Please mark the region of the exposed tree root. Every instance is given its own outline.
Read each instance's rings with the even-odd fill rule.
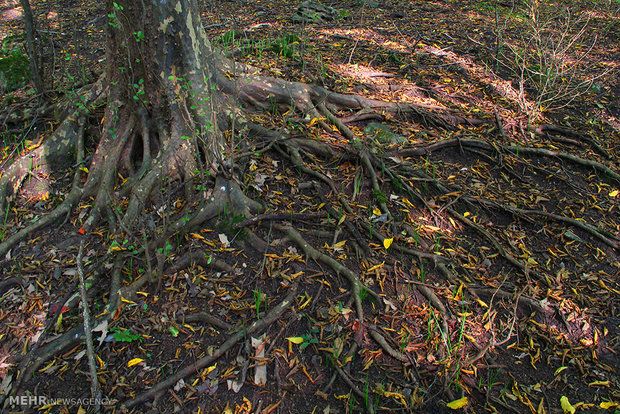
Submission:
[[[452,139],[442,141],[423,147],[410,148],[398,151],[401,156],[425,155],[430,153],[439,149],[458,146],[470,146],[480,148],[491,151],[496,151],[497,149],[515,154],[543,156],[567,160],[584,167],[588,167],[603,173],[603,178],[608,178],[620,184],[620,175],[602,163],[578,157],[568,153],[540,148],[535,148],[523,147],[512,145],[503,145],[495,144],[495,146],[487,142],[474,139]]]
[[[247,335],[259,332],[275,322],[290,306],[293,302],[297,289],[297,285],[293,285],[285,298],[264,317],[254,322],[245,329],[241,329],[221,345],[212,355],[201,358],[192,364],[184,368],[172,376],[161,382],[135,398],[124,403],[125,408],[130,408],[154,398],[158,394],[177,383],[181,379],[193,374],[217,360]]]
[[[95,320],[95,326],[108,321],[119,309],[121,298],[130,298],[148,283],[161,280],[164,273],[178,272],[194,263],[233,273],[233,267],[200,251],[186,253],[164,271],[166,259],[160,249],[174,236],[180,236],[220,218],[245,217],[230,227],[238,230],[260,222],[314,220],[328,216],[338,222],[333,241],[341,237],[342,225],[355,240],[360,256],[373,257],[368,241],[377,240],[389,254],[402,254],[422,262],[431,262],[445,280],[454,283],[462,280],[450,257],[432,253],[427,245],[416,249],[400,242],[399,237],[416,231],[396,222],[401,212],[390,208],[382,180],[389,179],[401,186],[395,193],[405,194],[437,221],[443,211],[483,236],[507,262],[526,275],[528,284],[532,270],[506,250],[492,233],[457,212],[453,204],[497,209],[531,220],[530,216],[539,216],[575,226],[617,250],[620,240],[599,227],[556,214],[517,208],[467,195],[464,191],[437,211],[410,181],[429,183],[443,195],[455,192],[440,181],[406,165],[388,166],[388,156],[421,156],[448,147],[469,148],[486,157],[491,153],[553,157],[595,170],[611,181],[620,183],[620,176],[607,165],[558,151],[509,145],[496,145],[476,139],[449,139],[428,145],[373,152],[348,123],[388,115],[403,119],[412,118],[423,124],[457,132],[461,125],[483,125],[487,121],[471,118],[455,110],[408,103],[385,102],[358,96],[333,93],[320,87],[253,74],[254,68],[237,65],[209,49],[214,62],[183,62],[191,82],[184,80],[172,65],[162,68],[163,78],[154,80],[148,70],[140,74],[154,90],[164,81],[163,93],[149,97],[156,105],[127,102],[127,91],[118,86],[104,92],[101,79],[83,100],[88,108],[102,95],[108,98],[101,139],[89,168],[86,184],[82,186],[83,171],[76,170],[71,189],[61,204],[50,213],[0,242],[0,258],[29,236],[68,216],[81,201],[94,198],[82,230],[89,232],[107,218],[113,239],[133,240],[146,259],[148,274],[122,287],[122,269],[129,256],[110,247],[104,259],[112,266],[106,313]],[[300,173],[317,180],[306,184],[318,194],[327,213],[265,213],[266,207],[246,195],[239,181],[239,171],[245,171],[248,158],[269,151],[277,152]],[[15,162],[0,179],[0,216],[5,213],[7,196],[18,191],[27,173],[49,166],[56,158],[77,149],[77,166],[84,166],[83,134],[88,112],[80,109],[67,118],[41,146]],[[357,273],[313,246],[292,226],[275,224],[271,227],[284,233],[309,258],[347,279],[359,323],[388,356],[413,369],[417,363],[409,353],[399,352],[379,330],[364,324],[363,292],[367,292],[384,305],[383,296],[365,286]],[[333,125],[348,142],[329,144],[272,131],[247,119],[247,115],[236,107],[237,102],[261,111],[273,104],[300,111],[306,119],[313,119],[334,137]],[[230,336],[213,355],[204,357],[124,404],[129,409],[147,401],[223,356],[248,334],[257,333],[276,321],[293,304],[298,284],[293,285],[282,302],[261,319]],[[370,206],[378,206],[382,214],[377,224],[356,214],[352,206],[358,189],[350,200],[337,187],[329,171],[313,162],[315,158],[356,160],[356,180],[367,178],[371,191]],[[13,388],[17,391],[45,360],[91,335],[86,307],[84,311],[85,328],[77,326],[29,355]],[[440,315],[437,322],[447,349],[454,309],[447,306],[429,286],[418,282],[417,289]],[[201,321],[228,331],[232,325],[206,313],[186,314],[185,321]],[[177,211],[171,195],[160,194],[159,189],[174,186],[186,196],[184,206]],[[505,340],[496,342],[494,338],[474,356],[464,360],[465,365],[473,364]],[[265,242],[251,232],[249,244],[264,254],[270,246],[271,231]],[[368,397],[337,364],[336,372],[361,399]],[[524,303],[541,312],[546,310],[535,300],[521,296],[522,290],[515,300],[515,320],[517,304]],[[146,211],[152,212],[157,223],[144,223],[140,216]],[[594,150],[613,160],[594,140],[587,140]],[[20,282],[13,279],[0,283],[0,292]],[[77,260],[80,279],[86,276],[81,264],[83,243]],[[505,132],[497,112],[494,118],[505,142]],[[488,288],[470,288],[472,292],[489,294]],[[94,362],[91,337],[88,362]],[[538,133],[568,132],[546,128]],[[505,291],[495,290],[493,296],[509,296]],[[375,410],[368,399],[366,408],[371,414]],[[121,73],[115,73],[115,80],[126,80]],[[510,339],[515,325],[514,320],[507,335]],[[66,303],[74,306],[76,294]],[[354,116],[338,116],[356,111]],[[330,200],[342,204],[337,209]],[[534,273],[537,281],[545,277]],[[326,186],[331,194],[321,193]],[[232,131],[228,139],[223,131]],[[87,292],[81,291],[83,302]]]
[[[97,365],[95,359],[95,354],[92,337],[92,333],[91,318],[89,310],[89,304],[87,300],[87,292],[83,264],[82,264],[84,245],[84,240],[82,240],[79,247],[79,251],[76,259],[77,271],[79,277],[81,300],[83,312],[84,328],[87,350],[87,355],[91,385],[91,397],[95,400],[94,409],[96,413],[99,413],[101,408],[100,406],[101,392],[97,374]]]

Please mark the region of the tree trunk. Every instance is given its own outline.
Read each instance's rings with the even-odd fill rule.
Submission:
[[[125,220],[132,221],[143,206],[160,177],[183,182],[188,185],[190,177],[198,175],[213,175],[221,169],[225,151],[224,135],[218,126],[226,124],[223,98],[215,83],[219,56],[205,36],[195,0],[148,2],[136,2],[129,0],[108,0],[107,64],[105,76],[110,87],[103,125],[103,135],[93,159],[87,188],[96,188],[99,182],[104,189],[98,193],[95,211],[100,211],[108,201],[117,173],[130,178],[128,183],[135,184]]]
[[[125,122],[137,127],[142,140],[142,151],[137,151],[139,144],[134,140],[127,143],[127,148],[133,150],[133,159],[142,154],[140,163],[149,162],[149,157],[166,151],[175,153],[174,162],[168,165],[168,169],[178,174],[193,173],[195,166],[194,156],[199,150],[208,168],[216,169],[222,156],[223,142],[218,126],[217,114],[221,111],[221,102],[214,83],[215,75],[215,54],[201,27],[200,18],[195,0],[151,2],[136,2],[128,0],[120,0],[116,2],[110,2],[108,20],[107,79],[111,86],[110,96],[105,121],[109,136],[113,141],[120,136],[116,133]],[[128,154],[122,154],[122,167],[132,169]]]
[[[21,4],[24,14],[25,31],[26,33],[27,47],[30,60],[31,74],[33,82],[38,93],[42,95],[44,91],[42,80],[41,66],[35,43],[36,28],[30,5],[29,0],[21,0]]]

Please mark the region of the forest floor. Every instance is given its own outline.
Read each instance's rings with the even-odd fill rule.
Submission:
[[[377,171],[378,189],[359,158],[306,158],[306,165],[332,179],[333,189],[300,170],[278,151],[255,152],[242,181],[247,194],[270,208],[260,225],[240,217],[223,217],[215,228],[202,228],[169,240],[160,253],[165,267],[160,281],[145,285],[135,298],[126,298],[107,327],[97,327],[95,341],[101,387],[111,411],[204,356],[212,354],[235,332],[266,316],[294,288],[294,305],[259,335],[248,334],[226,354],[134,412],[275,413],[408,412],[515,412],[519,413],[616,412],[620,409],[620,264],[619,165],[620,145],[619,2],[573,2],[572,37],[586,21],[589,28],[567,48],[565,59],[571,59],[554,91],[566,94],[544,102],[529,101],[533,127],[530,131],[511,51],[527,45],[528,15],[522,8],[492,1],[334,1],[334,21],[295,24],[291,19],[300,1],[249,1],[208,1],[201,8],[207,35],[238,60],[278,77],[320,85],[331,90],[395,102],[413,102],[466,115],[477,122],[450,127],[425,116],[412,118],[338,113],[369,151],[392,163]],[[57,227],[39,232],[0,259],[0,395],[44,330],[48,341],[80,324],[83,316],[75,300],[81,222],[90,206],[85,203]],[[46,43],[47,81],[59,101],[67,90],[93,82],[104,65],[105,2],[31,1]],[[51,398],[89,398],[90,392],[84,344],[51,356],[23,383],[23,391]],[[2,240],[55,207],[71,185],[72,168],[63,175],[28,179],[2,220]],[[58,120],[52,114],[2,122],[2,171],[16,155],[31,150],[52,131]],[[327,130],[322,121],[275,109],[255,115],[253,120],[268,128],[314,138],[340,149],[352,144],[336,130]],[[147,233],[120,239],[104,224],[89,236],[83,261],[89,273],[104,265],[111,251],[131,258]],[[281,223],[292,223],[309,244],[353,272],[366,287],[359,292],[366,319],[358,321],[349,278],[289,243],[281,233]],[[23,31],[18,0],[8,0],[0,5],[0,38]],[[31,85],[1,95],[3,114],[37,104]],[[151,264],[137,254],[123,270],[126,286],[145,276]],[[91,312],[96,316],[105,305],[108,280],[102,277],[90,287]],[[173,211],[151,209],[154,222],[187,206],[181,189],[163,194]],[[58,402],[39,412],[81,413],[75,404]],[[588,91],[568,87],[600,73]],[[267,243],[258,246],[248,241],[245,226]],[[98,133],[98,120],[87,131],[92,148]],[[607,166],[614,175],[575,158]],[[410,175],[392,173],[409,165]],[[382,335],[387,345],[378,344],[375,333]],[[570,3],[558,1],[556,9],[561,10]],[[351,210],[340,205],[343,196]]]

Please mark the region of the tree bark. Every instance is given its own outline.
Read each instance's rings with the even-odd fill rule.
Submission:
[[[38,93],[42,95],[45,93],[42,80],[41,66],[39,60],[39,56],[35,45],[36,33],[36,26],[33,17],[30,5],[29,0],[20,0],[24,15],[25,30],[27,43],[27,47],[30,60],[31,74],[33,82]]]

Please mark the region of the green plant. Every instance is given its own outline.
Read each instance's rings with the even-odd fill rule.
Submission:
[[[137,341],[142,342],[143,338],[142,335],[136,334],[131,333],[130,330],[118,328],[114,327],[110,331],[115,340],[119,342],[132,342]]]
[[[387,197],[385,193],[384,194],[381,190],[375,189],[373,191],[373,198],[378,202],[376,203],[382,204],[386,202],[387,201]]]
[[[216,38],[216,41],[220,43],[223,48],[231,47],[232,46],[239,45],[241,40],[243,36],[243,33],[235,30],[231,30],[227,32]]]
[[[525,0],[521,13],[511,13],[511,18],[521,20],[523,24],[522,36],[518,42],[503,42],[503,27],[496,28],[498,40],[496,61],[515,74],[519,86],[518,101],[520,108],[528,117],[528,127],[543,111],[560,109],[584,94],[591,88],[595,80],[607,74],[609,70],[599,71],[594,66],[596,62],[585,68],[586,58],[590,55],[597,39],[584,44],[583,40],[589,31],[589,18],[575,18],[570,6],[562,10],[550,4],[533,0]],[[586,72],[595,74],[585,77],[581,75]]]
[[[158,248],[156,251],[161,254],[162,254],[167,257],[171,252],[173,248],[173,247],[169,241],[166,241],[165,246],[162,248]]]
[[[260,319],[260,306],[261,302],[265,303],[265,310],[266,308],[266,295],[261,292],[263,291],[259,288],[258,290],[253,290],[254,306],[256,310],[256,313],[257,319]]]
[[[302,350],[309,346],[311,344],[318,344],[318,340],[313,337],[311,333],[314,332],[314,333],[318,332],[318,329],[314,328],[313,328],[310,333],[303,334],[301,337],[303,341],[300,345],[300,349]]]
[[[11,91],[19,88],[25,84],[30,77],[30,65],[28,57],[18,50],[13,50],[9,55],[0,59],[0,91],[2,90]]]
[[[296,53],[299,55],[298,48],[301,42],[301,38],[296,35],[292,34],[288,34],[271,42],[270,49],[279,55],[288,58],[293,58]]]

